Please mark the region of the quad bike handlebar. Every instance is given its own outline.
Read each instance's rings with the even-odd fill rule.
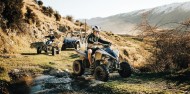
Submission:
[[[103,48],[107,48],[111,46],[112,44],[111,43],[107,44],[105,44],[97,42],[98,43],[94,43],[93,45],[98,46],[103,46]]]
[[[100,48],[107,48],[111,46],[112,44],[111,43],[107,44],[99,43],[101,42],[97,42],[93,44],[90,44],[91,47]]]

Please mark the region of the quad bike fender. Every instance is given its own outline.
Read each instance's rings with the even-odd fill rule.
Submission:
[[[102,55],[106,55],[116,60],[118,59],[114,57],[105,51],[100,49],[101,50],[97,50],[95,53],[95,60],[101,60],[102,56]]]
[[[87,58],[87,54],[84,52],[80,50],[75,50],[80,56],[82,58]]]

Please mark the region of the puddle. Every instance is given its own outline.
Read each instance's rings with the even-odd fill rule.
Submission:
[[[101,84],[106,83],[104,82],[95,80],[92,75],[88,75],[88,73],[85,73],[85,75],[78,77],[74,76],[70,73],[68,71],[64,71],[55,69],[55,70],[53,69],[45,74],[49,74],[47,75],[38,75],[37,77],[33,78],[29,76],[23,77],[25,78],[27,77],[32,79],[21,79],[17,81],[17,79],[15,79],[14,83],[9,85],[9,86],[7,89],[9,90],[10,94],[92,94],[107,93],[111,94],[110,93],[111,90],[107,89],[108,88],[101,87]],[[22,72],[17,71],[13,76],[18,75],[22,73]],[[18,93],[15,93],[16,92]]]
[[[95,92],[91,92],[87,91],[89,90],[93,87],[99,84],[105,83],[103,82],[94,80],[91,76],[85,76],[73,78],[69,76],[58,77],[54,76],[46,75],[41,75],[37,77],[34,80],[34,82],[31,88],[31,90],[30,94],[61,94],[59,93],[64,94],[81,94],[79,93],[84,94],[84,93],[87,94],[96,94]]]

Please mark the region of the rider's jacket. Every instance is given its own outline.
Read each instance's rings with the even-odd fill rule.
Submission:
[[[49,40],[53,41],[55,40],[55,36],[53,35],[54,36],[48,35],[50,36],[46,36],[44,37],[51,39]]]
[[[95,42],[99,42],[103,44],[109,44],[110,42],[104,40],[99,37],[95,36],[92,32],[89,36],[88,34],[87,40],[88,46],[86,47],[91,48],[92,48],[92,46]]]

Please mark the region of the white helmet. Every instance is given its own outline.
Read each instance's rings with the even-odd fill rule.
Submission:
[[[49,34],[52,35],[54,34],[53,28],[52,31],[51,29]]]
[[[99,26],[93,26],[92,29],[94,31],[99,31],[100,33],[101,29]]]

